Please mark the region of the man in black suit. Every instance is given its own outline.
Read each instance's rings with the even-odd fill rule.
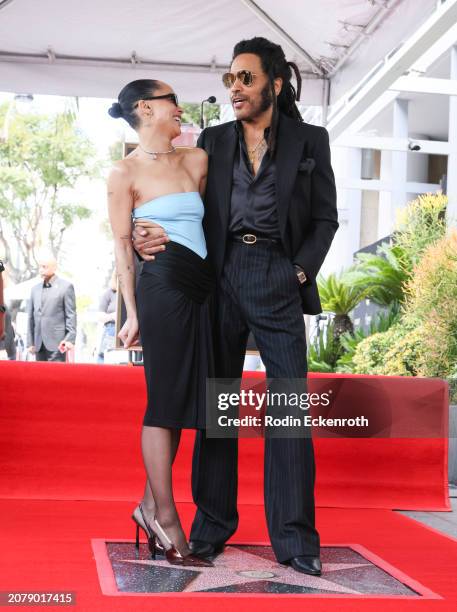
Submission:
[[[338,227],[334,176],[331,165],[328,133],[324,128],[304,123],[295,104],[298,97],[291,81],[293,67],[300,90],[301,79],[297,67],[286,61],[282,47],[262,38],[256,38],[236,44],[230,71],[223,77],[235,112],[236,121],[204,129],[197,144],[208,152],[209,160],[204,225],[208,251],[218,277],[215,335],[216,374],[217,378],[241,378],[248,333],[252,331],[269,379],[292,379],[306,377],[307,368],[305,331],[303,313],[316,314],[321,311],[316,278]],[[265,441],[265,503],[268,528],[274,552],[279,562],[291,565],[297,571],[314,575],[321,573],[319,536],[314,523],[314,488],[315,472],[312,440],[308,438],[281,438],[267,437]],[[210,557],[218,553],[237,527],[237,439],[215,439],[198,432],[193,463],[193,495],[198,508],[191,531],[190,544],[195,553]],[[167,241],[158,227],[135,233],[135,247],[146,260]]]

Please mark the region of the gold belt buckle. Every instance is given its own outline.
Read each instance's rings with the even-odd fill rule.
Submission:
[[[257,241],[257,237],[253,234],[244,234],[242,237],[243,242],[246,244],[252,245],[256,243]]]

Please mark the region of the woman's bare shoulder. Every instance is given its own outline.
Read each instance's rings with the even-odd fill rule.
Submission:
[[[125,159],[118,160],[113,163],[110,169],[108,176],[108,184],[115,184],[125,186],[130,185],[132,181],[133,175],[133,170],[131,162],[127,158],[123,158]]]
[[[127,156],[121,159],[117,160],[112,164],[111,171],[123,176],[131,175],[134,171],[137,164],[137,155],[135,150]]]
[[[181,147],[180,150],[185,158],[191,160],[195,163],[196,162],[206,163],[208,159],[208,155],[207,155],[206,151],[198,147]]]

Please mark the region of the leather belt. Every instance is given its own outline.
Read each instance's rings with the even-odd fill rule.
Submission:
[[[258,243],[263,244],[273,244],[277,245],[280,244],[280,240],[272,238],[268,238],[264,236],[258,236],[252,233],[246,233],[242,234],[230,235],[230,240],[243,243],[249,245],[254,245]]]

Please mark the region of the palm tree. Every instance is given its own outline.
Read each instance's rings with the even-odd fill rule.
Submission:
[[[334,337],[337,342],[340,335],[346,332],[353,333],[354,327],[349,314],[358,304],[362,300],[366,297],[366,288],[355,285],[348,281],[347,273],[343,273],[338,276],[332,273],[325,279],[321,277],[318,280],[319,293],[322,305],[324,311],[334,312]]]
[[[404,299],[404,288],[412,273],[412,266],[403,248],[398,245],[383,244],[378,250],[376,254],[358,253],[356,264],[346,272],[345,279],[350,285],[365,292],[365,296],[369,298],[378,305],[385,306],[402,303]]]

